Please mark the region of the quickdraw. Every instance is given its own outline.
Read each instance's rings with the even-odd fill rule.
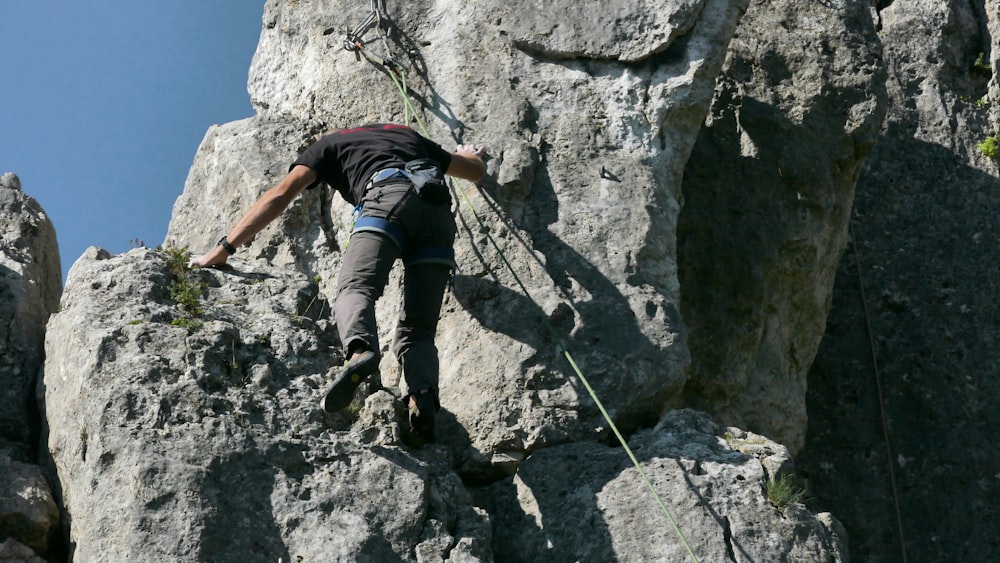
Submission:
[[[367,48],[363,36],[374,27],[382,41],[385,52],[389,51],[385,33],[388,29],[388,25],[383,22],[387,20],[385,0],[371,0],[371,13],[352,31],[346,32],[343,42],[343,48],[348,51],[354,52],[358,57],[363,56],[370,61],[391,70],[400,69],[399,65],[387,57],[382,57],[375,54]]]
[[[408,125],[415,121],[426,136],[426,128],[417,110],[410,99],[408,88],[405,68],[391,59],[387,56],[379,56],[366,47],[363,37],[369,30],[375,28],[383,44],[383,49],[386,54],[390,52],[386,34],[388,30],[388,17],[385,6],[385,0],[371,0],[371,11],[364,21],[351,31],[347,32],[343,40],[343,46],[345,50],[355,53],[359,61],[361,56],[370,62],[383,68],[393,81],[400,93],[404,104],[404,123]]]

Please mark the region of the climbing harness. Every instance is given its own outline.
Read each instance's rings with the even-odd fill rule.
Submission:
[[[365,192],[376,184],[390,179],[401,178],[409,178],[405,170],[397,168],[390,168],[386,169],[380,170],[373,174],[365,186]]]
[[[853,251],[855,266],[858,277],[859,288],[863,311],[869,343],[880,413],[883,436],[887,459],[887,464],[893,496],[895,513],[901,549],[902,562],[907,563],[907,555],[900,507],[900,503],[893,464],[893,459],[882,385],[876,350],[876,345],[866,297],[865,286],[860,262],[859,249],[854,232],[853,221],[849,221],[848,228]]]
[[[406,177],[405,171],[401,169],[393,168],[377,171],[366,184],[364,190],[366,192],[376,184],[386,180]],[[361,216],[363,209],[363,203],[359,203],[353,208],[352,215],[351,231],[353,232],[356,225]],[[401,247],[400,238],[389,236],[397,245]]]
[[[371,62],[385,69],[397,87],[404,105],[404,123],[409,125],[411,117],[418,125],[424,137],[431,138],[418,112],[411,102],[406,82],[406,76],[404,68],[390,59],[375,55],[366,49],[360,36],[377,23],[380,28],[382,19],[385,15],[384,0],[372,0],[372,12],[367,19],[345,38],[344,45],[345,49],[361,55]],[[672,513],[658,493],[630,447],[609,414],[593,388],[573,358],[563,340],[557,333],[546,317],[541,314],[543,324],[577,376],[582,383],[658,504],[693,561],[699,563],[699,559],[680,528]],[[532,296],[512,265],[492,235],[488,226],[476,211],[464,189],[452,179],[448,179],[451,189],[459,194],[483,232],[527,299],[534,304],[537,310],[542,311],[541,307]],[[450,258],[454,260],[453,249]],[[359,223],[368,218],[360,218]],[[388,44],[384,45],[388,53]]]
[[[443,173],[437,163],[430,159],[418,159],[405,163],[405,169],[391,168],[376,171],[365,185],[365,192],[383,182],[395,179],[404,179],[409,182],[414,193],[429,203],[441,205],[450,202],[450,194],[442,179]],[[363,203],[359,203],[354,209],[352,215],[351,233],[368,231],[380,233],[390,239],[404,255],[403,260],[406,266],[431,263],[447,265],[453,268],[457,267],[452,247],[424,247],[411,252],[406,252],[404,231],[397,225],[385,218],[363,215]]]

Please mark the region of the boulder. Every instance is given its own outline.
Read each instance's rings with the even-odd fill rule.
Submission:
[[[22,191],[19,178],[11,173],[0,174],[0,452],[5,451],[24,462],[29,459],[39,426],[35,395],[37,377],[44,361],[44,331],[49,315],[57,310],[62,285],[61,270],[55,231],[49,218],[37,202]]]
[[[50,542],[58,531],[60,514],[48,484],[38,466],[13,460],[8,456],[0,454],[0,537],[9,538],[31,549],[40,554],[45,554],[48,550]],[[0,561],[4,561],[3,548],[0,548]]]
[[[418,545],[426,553],[488,554],[489,521],[469,503],[467,492],[439,455],[418,457],[401,448],[392,395],[374,388],[353,427],[325,419],[319,406],[332,367],[340,363],[326,302],[315,283],[301,275],[254,267],[227,272],[205,271],[184,274],[204,292],[200,315],[185,314],[170,295],[179,278],[169,252],[139,249],[117,257],[92,247],[76,262],[69,274],[61,311],[52,317],[48,328],[45,391],[49,448],[65,511],[70,514],[69,539],[75,560],[241,561],[249,557],[273,560],[344,560],[357,558],[411,560]]]
[[[523,464],[515,476],[490,487],[497,560],[510,561],[562,560],[567,561],[691,561],[685,542],[700,561],[847,561],[846,538],[841,525],[829,514],[813,514],[796,502],[779,508],[770,504],[765,493],[769,481],[778,478],[779,468],[790,469],[788,450],[772,441],[731,428],[724,432],[705,414],[686,410],[670,412],[655,428],[637,433],[629,442],[656,496],[621,450],[587,442],[558,446],[535,453]]]

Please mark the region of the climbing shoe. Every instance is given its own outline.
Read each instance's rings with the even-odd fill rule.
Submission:
[[[325,412],[332,413],[344,409],[350,404],[356,390],[362,381],[378,370],[379,358],[375,351],[365,350],[345,363],[340,372],[325,395],[322,405]]]
[[[410,431],[417,437],[426,442],[430,442],[434,440],[435,424],[435,416],[438,409],[438,404],[435,395],[431,389],[423,389],[410,394],[408,402]]]

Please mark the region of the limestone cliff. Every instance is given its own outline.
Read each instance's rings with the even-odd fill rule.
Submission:
[[[35,200],[23,192],[20,180],[12,173],[0,174],[0,561],[11,556],[28,561],[38,558],[36,553],[46,554],[57,533],[59,513],[49,485],[38,466],[34,464],[41,426],[35,387],[44,362],[44,334],[49,316],[57,310],[61,288],[59,255],[53,225],[44,211]]]
[[[868,4],[856,2],[819,6],[790,0],[752,2],[730,47],[710,113],[685,170],[684,201],[679,227],[683,319],[690,332],[692,364],[686,390],[687,399],[725,423],[755,429],[798,451],[803,446],[808,419],[805,398],[807,374],[823,333],[830,304],[835,269],[845,245],[855,182],[861,166],[874,146],[886,109],[885,74],[881,64],[881,48]]]
[[[139,250],[116,258],[94,248],[72,267],[61,310],[49,326],[46,389],[51,452],[76,558],[203,560],[281,559],[392,560],[686,559],[685,536],[705,561],[741,556],[759,560],[844,558],[843,533],[835,519],[796,508],[778,511],[764,497],[767,481],[790,469],[787,449],[685,410],[660,417],[684,387],[688,350],[680,317],[675,240],[683,173],[744,4],[725,0],[652,4],[621,2],[613,19],[594,19],[595,5],[578,2],[462,4],[442,19],[439,6],[417,1],[384,14],[386,41],[370,43],[408,68],[407,88],[432,136],[443,143],[477,142],[491,151],[490,181],[460,187],[458,260],[462,267],[442,317],[439,341],[443,362],[438,444],[412,450],[397,422],[398,370],[389,357],[354,420],[323,420],[317,399],[342,357],[329,325],[329,306],[350,211],[327,191],[310,192],[234,259],[235,272],[200,271],[185,281],[205,288],[198,320],[183,318],[166,288],[180,281],[162,252]],[[368,7],[332,1],[276,2],[267,3],[260,45],[251,70],[250,89],[258,116],[209,130],[170,223],[167,246],[206,248],[270,185],[317,132],[333,126],[402,119],[403,99],[385,71],[341,49],[339,29],[365,19]],[[641,465],[681,522],[677,533],[619,449],[609,447],[609,429],[542,323],[550,323],[626,433],[647,427],[630,438]],[[385,296],[379,316],[388,334],[400,298],[395,286]],[[112,310],[96,303],[102,296],[117,304]],[[498,249],[516,271],[503,270]]]
[[[117,256],[93,247],[74,263],[57,310],[59,266],[50,224],[9,174],[0,185],[4,329],[0,423],[0,560],[342,561],[689,561],[685,541],[702,561],[996,560],[997,455],[989,441],[996,365],[989,353],[995,331],[997,163],[977,146],[996,132],[998,3],[986,1],[625,0],[618,2],[345,2],[341,0],[268,0],[248,83],[256,116],[208,130],[173,214],[164,250],[139,249]],[[459,272],[441,320],[442,396],[438,443],[417,448],[400,427],[399,371],[389,353],[352,412],[324,418],[317,401],[342,359],[329,311],[351,212],[330,190],[311,190],[233,259],[234,271],[185,271],[177,247],[203,251],[326,129],[378,121],[409,121],[446,146],[476,142],[491,151],[488,179],[456,192]],[[564,344],[608,408],[671,516],[660,507],[563,355]],[[370,53],[394,59],[406,72],[406,86],[341,42],[376,7],[382,18],[363,34]],[[792,472],[810,487],[808,501],[777,508],[765,498],[769,483]],[[399,300],[397,277],[379,307],[386,352]],[[32,423],[33,387],[44,349],[44,377],[38,390],[43,424]],[[58,517],[49,484],[59,502],[67,545],[52,540]]]
[[[22,191],[20,181],[13,173],[0,175],[0,281],[0,406],[0,452],[12,447],[19,451],[10,452],[16,457],[24,457],[27,453],[14,445],[29,444],[33,438],[31,421],[38,417],[33,397],[35,380],[44,363],[44,351],[41,345],[48,316],[57,310],[61,287],[59,255],[53,225],[36,201]]]
[[[412,448],[400,428],[398,400],[376,384],[352,420],[325,419],[318,405],[330,369],[340,363],[328,305],[315,283],[304,276],[237,262],[238,272],[199,271],[193,280],[206,286],[200,327],[174,321],[184,317],[168,292],[172,274],[169,256],[160,251],[140,249],[117,257],[92,248],[71,269],[61,310],[49,325],[45,398],[50,429],[49,446],[58,476],[75,560],[266,561],[324,560],[427,561],[517,561],[612,558],[681,561],[689,558],[679,538],[620,449],[585,441],[537,450],[510,477],[484,482],[463,474],[458,441],[470,442],[472,430],[459,428],[449,407],[438,416],[460,431],[443,444]],[[719,428],[704,414],[675,410],[655,427],[632,436],[631,447],[703,561],[724,560],[732,552],[757,560],[844,558],[843,530],[830,515],[813,515],[798,504],[781,511],[768,503],[763,489],[791,460],[786,449],[760,436]]]
[[[442,437],[468,432],[471,447],[462,447],[463,470],[491,476],[508,460],[518,461],[539,447],[609,434],[605,423],[582,387],[568,374],[564,357],[542,323],[550,323],[572,343],[571,350],[616,420],[627,430],[657,421],[666,403],[683,389],[688,354],[684,326],[680,323],[675,238],[684,166],[711,98],[715,80],[743,6],[740,2],[714,0],[653,7],[644,2],[623,3],[615,37],[648,24],[648,32],[606,44],[607,23],[593,20],[595,5],[566,2],[546,8],[564,14],[561,25],[577,31],[567,36],[531,2],[466,4],[444,19],[430,3],[410,3],[391,12],[389,53],[410,71],[407,88],[422,109],[430,136],[446,145],[470,141],[487,146],[491,154],[490,180],[479,186],[460,184],[456,196],[460,235],[456,250],[460,270],[440,323],[441,399],[462,428],[443,428]],[[167,242],[194,248],[209,248],[253,199],[276,181],[312,133],[336,126],[404,119],[401,95],[390,78],[376,66],[341,49],[342,35],[331,31],[364,20],[369,6],[324,2],[300,3],[270,2],[266,7],[260,46],[251,69],[250,88],[259,116],[209,131],[182,196],[177,200]],[[350,218],[349,207],[328,191],[306,194],[287,217],[264,232],[244,252],[249,258],[316,276],[325,295],[332,295]],[[400,296],[392,283],[379,316],[386,334],[391,334]],[[394,360],[385,353],[383,384],[395,387],[399,377]],[[371,50],[385,50],[374,31],[369,33]],[[509,273],[490,240],[517,269]],[[531,299],[518,288],[516,273]]]

